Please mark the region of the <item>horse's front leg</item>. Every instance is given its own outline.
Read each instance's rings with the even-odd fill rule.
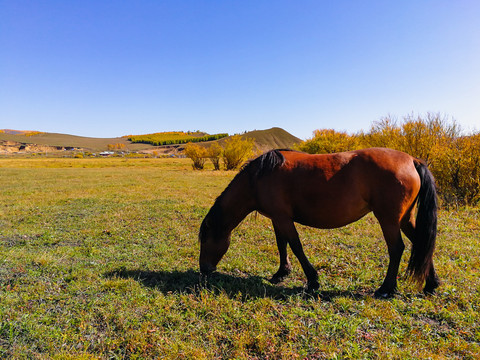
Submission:
[[[307,278],[307,288],[309,291],[316,290],[319,288],[317,272],[307,258],[305,254],[293,221],[290,219],[281,218],[272,220],[280,252],[281,262],[279,271],[282,270],[282,271],[286,270],[290,273],[291,266],[288,260],[286,249],[287,241],[289,244],[294,254],[298,259],[302,267]],[[282,269],[282,251],[284,255],[283,262],[284,266]]]
[[[278,230],[274,223],[274,227],[277,245],[279,253],[280,261],[280,265],[278,270],[272,277],[269,281],[273,284],[281,283],[290,273],[292,268],[290,261],[288,257],[287,248],[287,244],[288,240],[281,231]]]

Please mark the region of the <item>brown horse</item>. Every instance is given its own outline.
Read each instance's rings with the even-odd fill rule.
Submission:
[[[437,204],[434,180],[425,163],[405,153],[385,148],[372,148],[326,155],[313,155],[287,150],[272,150],[247,163],[217,199],[203,221],[199,233],[200,246],[200,271],[207,275],[216,270],[216,266],[229,247],[231,231],[251,212],[255,210],[271,219],[275,232],[280,259],[280,267],[270,280],[273,284],[281,281],[291,272],[291,266],[287,253],[287,243],[299,261],[307,277],[309,290],[315,290],[319,288],[317,272],[304,253],[294,222],[317,228],[337,228],[356,221],[372,211],[379,222],[388,248],[389,262],[387,273],[382,285],[375,293],[376,297],[387,298],[397,291],[397,276],[401,257],[405,247],[401,235],[401,229],[413,244],[407,271],[417,282],[425,282],[424,293],[433,293],[439,284],[432,260],[435,245],[437,221]],[[416,220],[414,215],[417,202],[418,210]]]

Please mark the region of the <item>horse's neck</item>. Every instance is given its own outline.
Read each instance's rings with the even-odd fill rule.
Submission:
[[[224,192],[218,200],[220,208],[222,209],[224,225],[228,232],[232,231],[246,216],[255,209],[255,201],[247,174],[239,174]]]

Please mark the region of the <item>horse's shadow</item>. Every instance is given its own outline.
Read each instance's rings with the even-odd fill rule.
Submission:
[[[242,274],[237,276],[223,273],[214,273],[207,278],[201,277],[199,273],[193,270],[181,271],[153,271],[134,269],[130,270],[123,267],[122,268],[103,274],[108,278],[115,278],[134,279],[144,286],[156,289],[165,294],[180,293],[195,294],[199,293],[202,289],[207,289],[215,293],[224,293],[231,297],[243,300],[261,298],[284,299],[294,295],[318,298],[323,301],[331,301],[337,297],[346,297],[358,300],[365,299],[368,295],[362,292],[340,291],[335,290],[317,291],[312,293],[307,291],[302,287],[285,287],[281,285],[273,285],[264,278],[259,276]]]

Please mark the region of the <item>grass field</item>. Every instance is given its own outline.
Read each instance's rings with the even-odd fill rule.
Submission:
[[[275,287],[266,281],[278,268],[278,257],[271,223],[264,217],[249,215],[233,234],[231,247],[219,265],[219,272],[207,283],[199,282],[197,233],[202,219],[215,199],[234,176],[234,172],[192,171],[189,159],[113,159],[0,159],[0,358],[31,359],[131,359],[157,358],[214,359],[317,359],[376,358],[409,359],[480,358],[480,211],[472,208],[440,212],[438,244],[435,259],[439,275],[443,282],[436,296],[424,297],[413,284],[399,280],[400,293],[390,300],[377,300],[371,296],[383,279],[386,270],[387,252],[378,224],[371,216],[339,230],[319,230],[298,226],[307,256],[319,271],[320,292],[312,296],[303,293],[304,276],[297,261],[293,260],[294,270],[288,280]],[[400,267],[403,275],[409,256],[408,245]]]

